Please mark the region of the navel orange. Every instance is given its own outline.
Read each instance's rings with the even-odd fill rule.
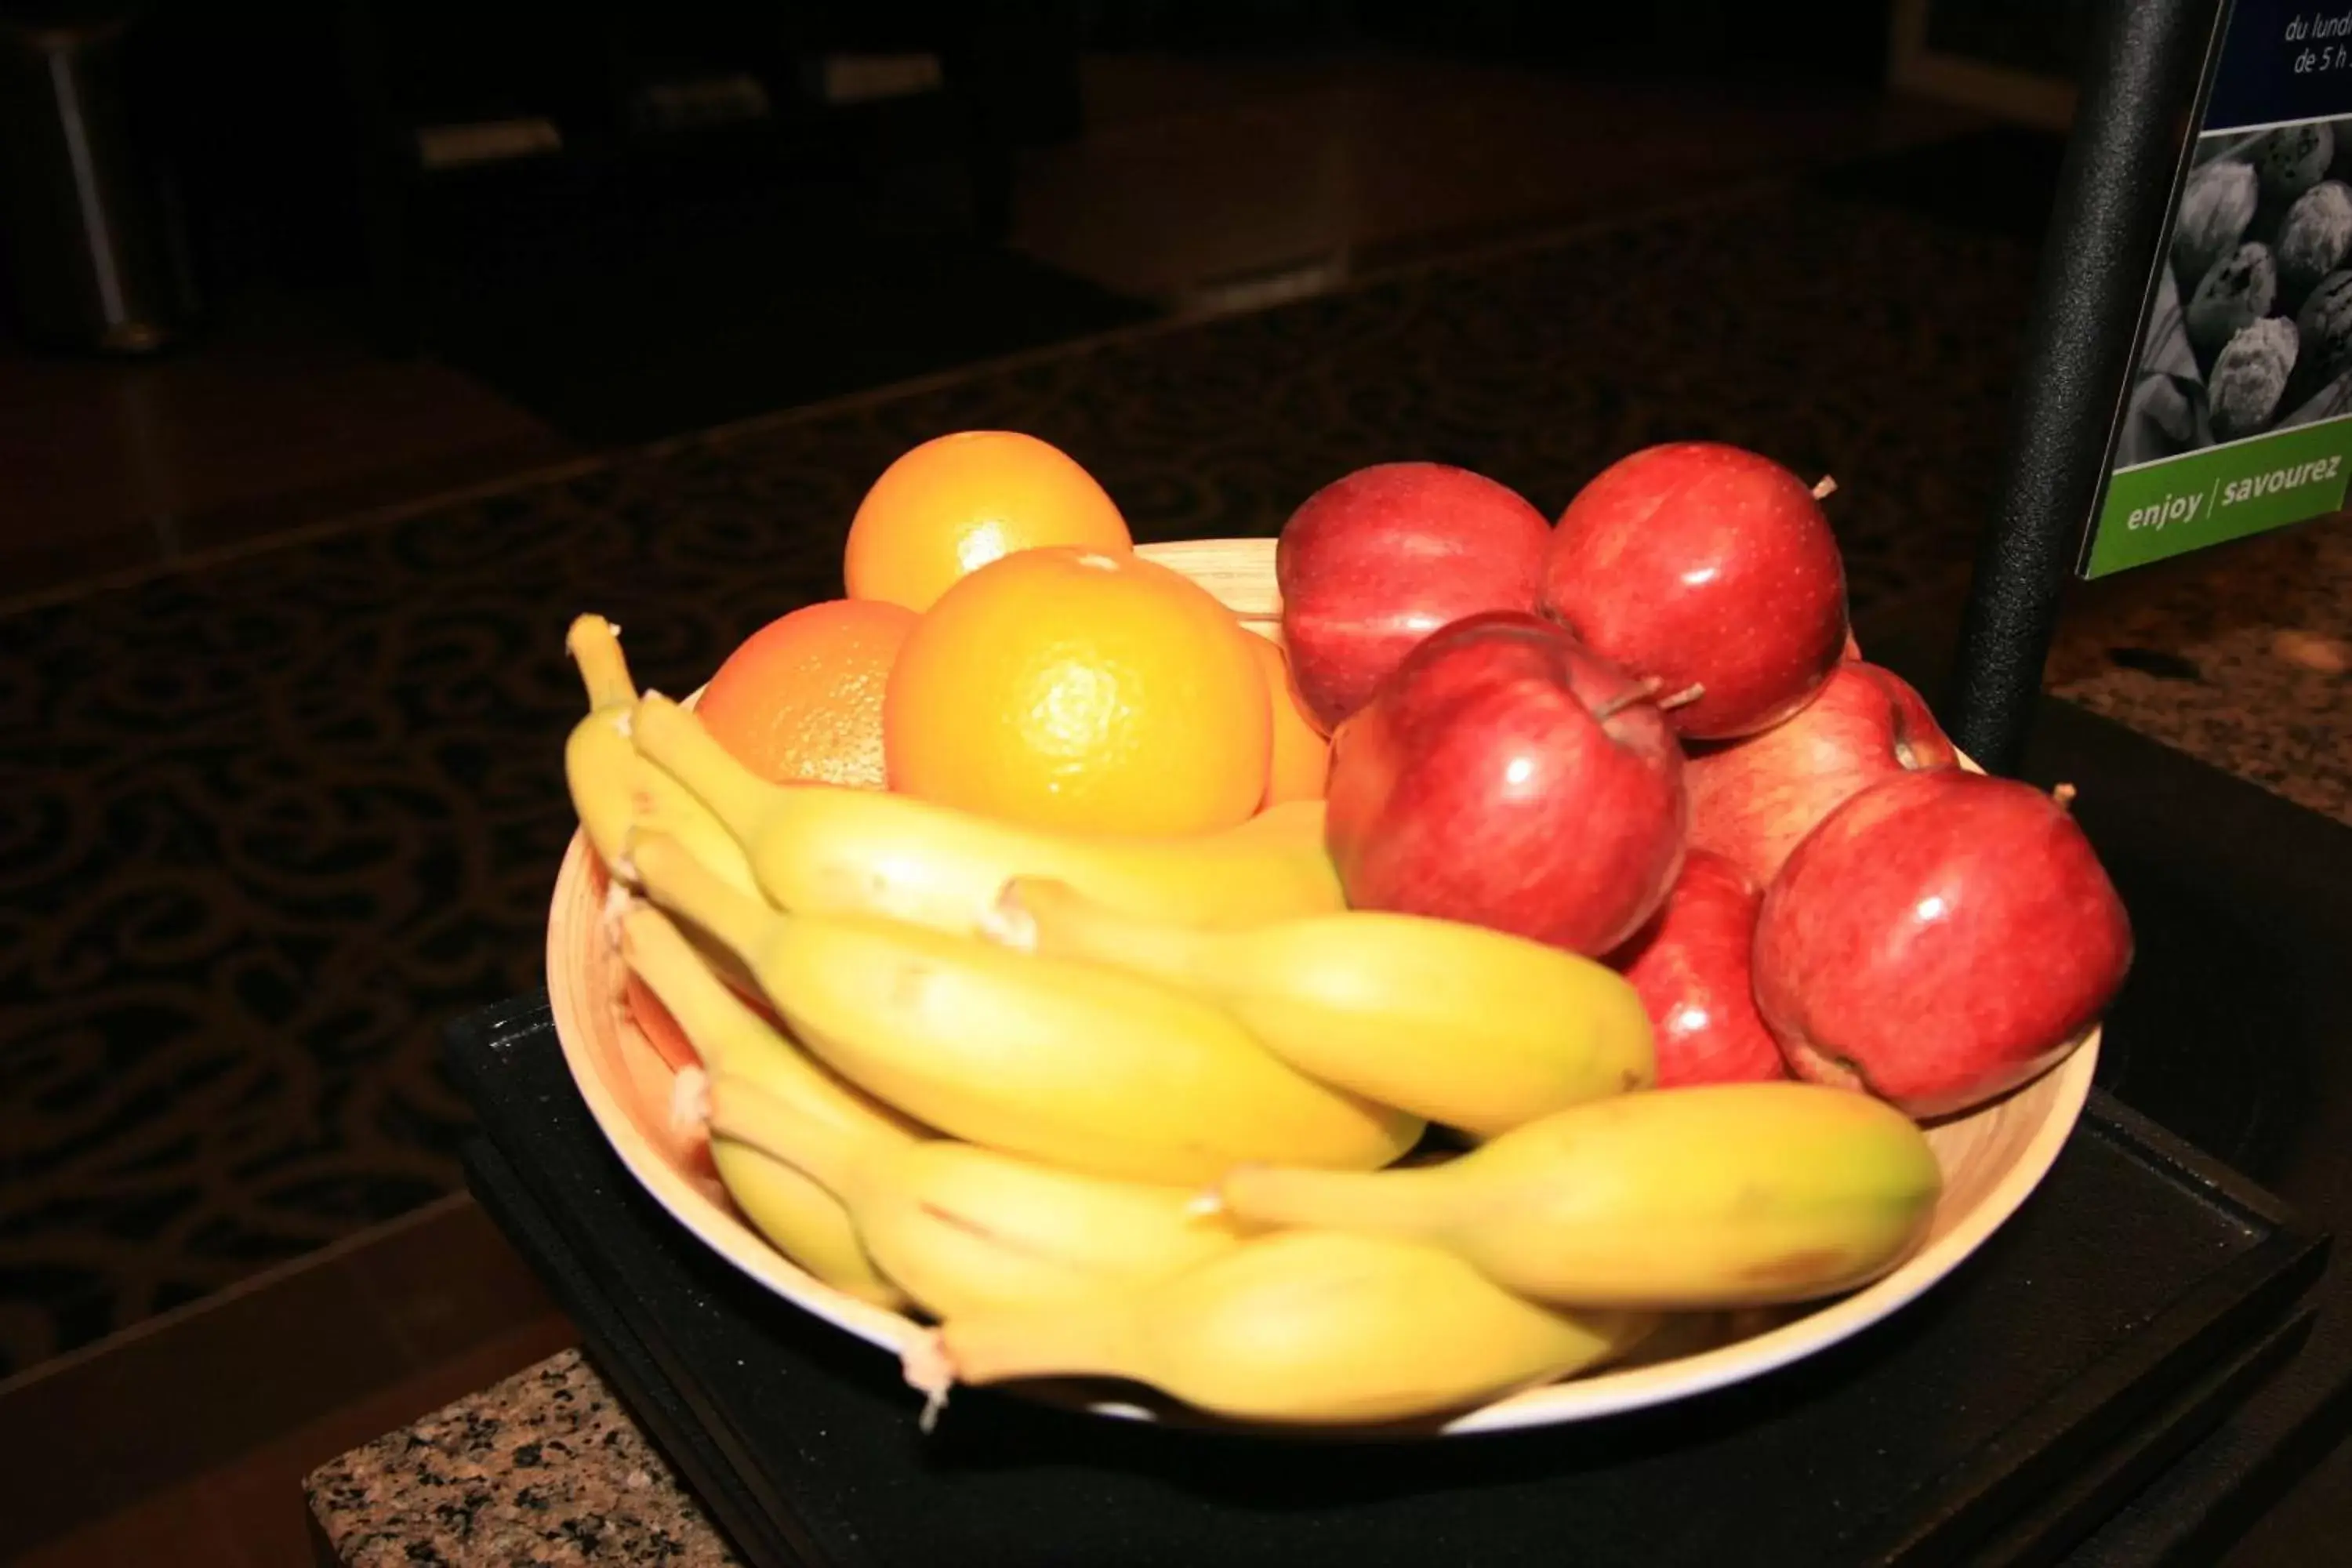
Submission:
[[[817,782],[877,789],[886,788],[882,710],[888,676],[902,644],[919,617],[897,604],[835,599],[797,609],[752,634],[721,665],[698,700],[696,710],[711,733],[748,768],[774,783]]]
[[[1178,573],[1130,553],[1055,546],[1015,552],[982,568],[947,590],[910,633],[891,676],[884,714],[890,786],[908,794],[1012,820],[1049,826],[1134,834],[1177,834],[1228,826],[1252,816],[1265,793],[1272,727],[1266,682],[1244,631],[1209,592]]]
[[[1022,549],[1067,544],[1121,552],[1132,547],[1129,529],[1108,494],[1086,469],[1055,446],[1024,433],[982,430],[950,434],[925,442],[899,457],[877,480],[858,508],[847,538],[844,566],[846,594],[853,599],[887,601],[923,612],[952,584],[982,565]]]

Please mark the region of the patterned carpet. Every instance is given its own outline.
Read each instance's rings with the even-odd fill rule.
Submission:
[[[569,616],[593,607],[623,623],[641,677],[671,690],[698,682],[740,636],[788,607],[837,592],[837,550],[862,488],[900,449],[945,429],[992,425],[1039,433],[1092,467],[1145,538],[1271,532],[1312,488],[1367,461],[1428,456],[1480,468],[1554,512],[1602,462],[1658,438],[1707,435],[1762,448],[1804,472],[1832,471],[1857,608],[1886,604],[1961,569],[1986,499],[2032,266],[2024,243],[1892,208],[1792,189],[1411,276],[1252,316],[1095,342],[1024,364],[619,458],[590,473],[439,508],[0,621],[0,1372],[58,1352],[453,1188],[466,1111],[437,1070],[437,1026],[455,1013],[538,985],[543,904],[571,824],[557,758],[581,701],[559,644]]]

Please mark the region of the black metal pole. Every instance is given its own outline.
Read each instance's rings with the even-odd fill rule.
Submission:
[[[1981,539],[1955,663],[1949,708],[1954,739],[1990,771],[2010,773],[2019,758],[2041,685],[2060,598],[2103,482],[2126,377],[2139,350],[2139,331],[2205,62],[2225,7],[2219,0],[2105,0],[2095,18],[2074,120],[2042,250],[1995,515]]]

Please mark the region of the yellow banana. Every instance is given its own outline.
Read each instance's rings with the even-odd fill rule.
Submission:
[[[911,1144],[922,1129],[809,1058],[721,984],[669,920],[650,906],[638,906],[622,918],[624,958],[677,1020],[709,1072],[736,1075],[849,1145],[891,1147]],[[900,1306],[905,1298],[876,1271],[838,1198],[805,1173],[756,1149],[713,1141],[710,1154],[721,1182],[749,1221],[783,1252],[827,1284],[879,1305]]]
[[[715,1135],[709,1143],[712,1161],[722,1184],[747,1221],[782,1253],[820,1281],[852,1297],[895,1311],[908,1305],[907,1296],[876,1268],[845,1208],[835,1196],[788,1164],[773,1160],[759,1150]]]
[[[1159,1182],[1206,1181],[1238,1161],[1281,1158],[1304,1165],[1367,1168],[1388,1163],[1413,1143],[1422,1122],[1315,1083],[1266,1054],[1234,1019],[1205,1002],[1101,965],[1033,958],[981,941],[873,916],[784,915],[727,886],[671,838],[658,835],[632,838],[630,852],[648,896],[734,954],[808,1049],[867,1090],[950,1135],[1094,1173]]]
[[[1265,1167],[1235,1169],[1215,1189],[1229,1211],[1254,1223],[1316,1226],[1433,1241],[1456,1251],[1498,1283],[1532,1299],[1570,1304],[1713,1308],[1804,1300],[1854,1288],[1893,1267],[1924,1235],[1941,1188],[1940,1168],[1921,1131],[1898,1110],[1859,1093],[1795,1082],[1759,1082],[1654,1090],[1583,1104],[1522,1126],[1444,1165],[1373,1174]]]
[[[633,885],[635,878],[621,851],[633,824],[669,834],[684,842],[728,883],[748,891],[757,889],[743,851],[715,816],[692,793],[639,756],[629,732],[638,698],[614,626],[601,616],[583,614],[572,622],[565,641],[587,691],[591,710],[566,739],[565,773],[575,811],[598,857],[617,880]]]
[[[1017,879],[1008,885],[985,929],[993,938],[1024,952],[1114,963],[1209,997],[1234,1014],[1272,1052],[1310,1077],[1480,1136],[1491,1136],[1569,1105],[1649,1086],[1655,1077],[1651,1028],[1639,996],[1626,981],[1597,962],[1534,942],[1457,921],[1363,910],[1294,918],[1240,929],[1202,930],[1124,914],[1050,879]]]
[[[1301,1229],[1257,1238],[1152,1285],[1122,1288],[1044,1310],[952,1316],[906,1356],[908,1379],[939,1400],[951,1383],[984,1384],[1041,1376],[1102,1375],[1141,1381],[1202,1410],[1235,1419],[1288,1423],[1365,1423],[1439,1415],[1589,1367],[1636,1342],[1655,1320],[1647,1314],[1608,1310],[1572,1312],[1538,1306],[1508,1293],[1444,1249],[1410,1241]]]
[[[877,1143],[848,1138],[803,1110],[721,1073],[709,1086],[713,1146],[749,1147],[794,1170],[839,1199],[874,1266],[918,1303],[937,1316],[1041,1306],[1088,1295],[1113,1284],[1139,1284],[1160,1279],[1238,1244],[1239,1234],[1230,1220],[1200,1213],[1193,1189],[1133,1183],[1065,1171],[947,1139]]]
[[[805,914],[875,913],[965,935],[972,931],[1007,879],[1024,872],[1057,877],[1117,907],[1197,924],[1237,923],[1344,907],[1337,878],[1322,842],[1320,803],[1306,803],[1223,833],[1167,838],[1136,838],[1057,834],[1001,822],[899,795],[815,784],[778,786],[755,776],[720,746],[691,713],[656,694],[647,694],[636,708],[630,732],[640,753],[697,795],[745,847],[760,888],[778,906]]]
[[[658,908],[641,904],[630,910],[620,921],[625,960],[677,1020],[707,1071],[737,1076],[793,1104],[845,1136],[866,1142],[907,1142],[929,1134],[923,1125],[866,1092],[804,1052],[727,987],[678,927]]]

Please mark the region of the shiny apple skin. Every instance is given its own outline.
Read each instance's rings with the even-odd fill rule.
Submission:
[[[1774,728],[1738,741],[1691,748],[1685,774],[1691,799],[1691,844],[1730,858],[1759,887],[1768,886],[1798,842],[1838,805],[1874,781],[1898,771],[1952,765],[1958,756],[1919,693],[1893,672],[1865,662],[1839,663],[1812,700]]]
[[[1680,749],[1642,682],[1581,647],[1558,626],[1528,613],[1492,612],[1459,620],[1417,646],[1368,704],[1334,735],[1326,838],[1350,905],[1465,921],[1599,957],[1623,942],[1662,902],[1682,862],[1687,814]]]
[[[2133,948],[2128,915],[2087,838],[2057,801],[2027,784],[1951,768],[1895,773],[1866,787],[1836,808],[1799,845],[1763,898],[1754,948],[1754,986],[1759,1009],[1796,1077],[1866,1089],[1924,1119],[1965,1110],[2031,1079],[2065,1056],[2105,1008],[2127,973]]]
[[[1804,706],[1843,656],[1848,641],[1847,599],[1841,554],[1820,503],[1797,475],[1757,454],[1717,442],[1683,442],[1644,448],[1605,468],[1577,495],[1558,521],[1544,569],[1542,607],[1596,651],[1640,675],[1656,677],[1664,697],[1697,688],[1697,700],[1668,709],[1675,731],[1688,739],[1726,739],[1766,730]]]
[[[1612,961],[1638,993],[1653,1026],[1657,1087],[1773,1079],[1790,1076],[1777,1042],[1757,1010],[1752,990],[1751,954],[1761,894],[1738,867],[1721,856],[1691,847],[1664,904]]]
[[[1510,488],[1466,469],[1431,462],[1398,462],[1364,468],[1328,484],[1304,501],[1281,531],[1276,555],[1285,640],[1300,695],[1327,733],[1360,708],[1418,642],[1447,624],[1482,610],[1534,611],[1550,530],[1545,516]]]

